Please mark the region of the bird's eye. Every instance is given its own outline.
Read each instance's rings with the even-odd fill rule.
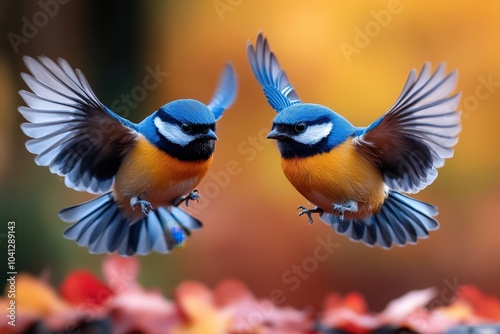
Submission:
[[[305,123],[303,122],[298,122],[300,123],[296,123],[294,127],[296,132],[301,133],[304,131],[305,131],[306,127],[307,127]]]
[[[181,130],[185,133],[189,133],[191,130],[191,125],[187,123],[182,123],[181,126]]]

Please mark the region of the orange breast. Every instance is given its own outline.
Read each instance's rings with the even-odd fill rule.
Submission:
[[[169,155],[157,148],[141,135],[135,147],[127,156],[126,156],[116,176],[114,187],[115,198],[120,204],[124,208],[130,207],[129,202],[131,196],[139,196],[143,199],[149,201],[155,207],[169,205],[173,199],[187,194],[197,186],[207,172],[212,162],[212,158],[205,161],[188,162],[179,160]]]
[[[307,158],[282,159],[281,165],[284,173],[293,186],[312,203],[332,214],[332,203],[340,204],[352,200],[358,202],[359,212],[355,215],[346,214],[347,217],[352,216],[361,217],[369,213],[378,211],[385,199],[384,183],[380,172],[375,165],[358,154],[351,139],[328,152]]]

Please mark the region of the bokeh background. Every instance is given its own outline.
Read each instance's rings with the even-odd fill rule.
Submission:
[[[213,0],[199,1],[44,0],[0,2],[0,26],[2,34],[0,62],[0,251],[6,253],[6,225],[9,220],[16,221],[17,271],[50,274],[51,283],[58,285],[67,273],[81,267],[98,273],[103,256],[93,255],[61,236],[66,225],[57,217],[58,210],[92,198],[65,187],[61,178],[38,166],[24,147],[25,137],[18,126],[23,120],[16,108],[23,103],[16,91],[27,88],[18,74],[25,70],[22,55],[61,57],[83,70],[100,100],[136,122],[169,101],[180,98],[194,98],[208,103],[223,63],[231,60],[239,76],[239,94],[236,102],[218,124],[219,139],[211,172],[199,187],[203,199],[188,210],[204,221],[204,228],[193,235],[188,244],[168,255],[154,254],[141,258],[141,282],[147,287],[159,287],[168,297],[182,280],[197,280],[212,286],[227,276],[243,280],[258,297],[269,298],[275,289],[283,291],[282,303],[301,308],[318,308],[327,292],[359,291],[365,295],[371,308],[378,311],[390,300],[410,290],[435,286],[452,299],[455,284],[475,284],[489,294],[500,296],[499,228],[500,218],[500,156],[496,136],[500,127],[500,1],[443,1],[421,0],[355,1]],[[302,100],[324,104],[344,115],[356,125],[368,125],[393,105],[411,68],[420,68],[425,61],[447,62],[449,69],[459,68],[459,88],[463,93],[463,128],[454,158],[448,161],[435,182],[415,197],[438,205],[441,228],[415,246],[397,247],[389,251],[351,242],[318,220],[309,226],[306,217],[297,218],[296,206],[308,204],[283,177],[275,144],[264,139],[275,113],[268,105],[250,69],[246,56],[246,40],[255,41],[258,32],[263,30]],[[313,259],[316,249],[329,240],[336,244],[333,253],[320,261]],[[162,73],[154,89],[142,89],[144,77],[156,69]],[[7,255],[1,255],[0,268],[6,268]],[[7,270],[0,269],[2,284]]]

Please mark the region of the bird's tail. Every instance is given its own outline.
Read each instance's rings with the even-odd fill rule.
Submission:
[[[181,245],[190,234],[192,230],[198,229],[202,226],[201,222],[178,207],[159,207],[151,210],[147,217],[142,217],[138,220],[127,217],[122,213],[114,199],[112,191],[82,204],[64,209],[58,214],[62,220],[74,224],[64,231],[64,237],[74,240],[81,246],[86,246],[91,253],[108,253],[117,252],[123,256],[130,256],[136,254],[145,255],[152,251],[167,253],[176,246]]]
[[[332,226],[338,233],[346,235],[353,240],[363,242],[370,246],[377,245],[381,246],[385,248],[389,248],[394,244],[401,246],[411,243],[416,243],[419,238],[425,238],[429,236],[429,231],[437,229],[439,226],[438,222],[433,218],[437,213],[437,207],[414,199],[395,191],[391,190],[381,209],[377,214],[369,216],[363,219],[344,219],[341,223],[338,216],[326,213],[321,215],[321,219]]]

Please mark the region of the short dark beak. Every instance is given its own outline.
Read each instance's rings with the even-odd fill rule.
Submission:
[[[204,139],[214,140],[218,140],[218,138],[214,132],[214,131],[210,129],[207,133],[202,135],[201,137]]]
[[[268,139],[274,139],[278,140],[279,139],[283,139],[287,136],[281,132],[275,129],[274,129],[265,137]]]

